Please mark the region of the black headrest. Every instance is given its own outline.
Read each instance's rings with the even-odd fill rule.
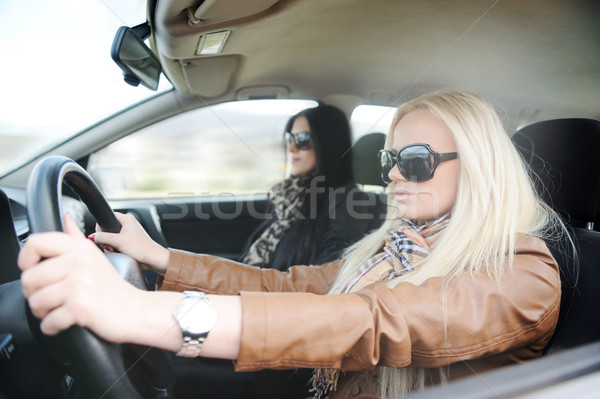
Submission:
[[[378,153],[384,147],[386,135],[382,133],[377,132],[367,134],[363,136],[354,144],[352,152],[353,162],[353,170],[356,184],[375,185],[383,186],[385,185],[381,178],[381,165],[379,160]]]
[[[536,123],[525,127],[517,131],[512,138],[515,145],[525,160],[540,179],[543,186],[540,191],[543,198],[556,210],[568,218],[588,222],[600,221],[600,122],[589,119],[555,119]]]

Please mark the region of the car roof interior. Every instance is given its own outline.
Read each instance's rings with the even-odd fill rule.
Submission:
[[[600,118],[597,102],[600,80],[596,78],[600,65],[598,12],[600,4],[595,1],[534,0],[525,2],[513,0],[417,1],[377,0],[366,3],[360,0],[260,0],[242,6],[235,0],[204,1],[190,0],[158,1],[154,15],[149,16],[154,28],[153,45],[158,52],[166,74],[181,95],[183,101],[191,102],[255,98],[314,98],[335,104],[347,110],[360,103],[395,105],[421,94],[440,88],[457,87],[470,89],[490,99],[500,107],[509,131],[535,121],[565,117]],[[221,54],[214,56],[196,55],[202,34],[231,30]]]

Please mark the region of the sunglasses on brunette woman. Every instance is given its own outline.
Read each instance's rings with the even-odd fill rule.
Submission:
[[[400,172],[408,181],[415,182],[424,182],[433,178],[436,169],[440,163],[455,159],[457,158],[457,152],[445,153],[437,153],[428,144],[412,144],[401,149],[397,154],[393,151],[387,150],[381,150],[379,153],[382,169],[382,178],[385,184],[391,183],[391,179],[389,178],[389,174],[393,167],[397,164]]]
[[[299,132],[294,134],[287,132],[285,134],[285,138],[288,148],[293,142],[298,150],[308,150],[312,148],[311,136],[309,132]]]

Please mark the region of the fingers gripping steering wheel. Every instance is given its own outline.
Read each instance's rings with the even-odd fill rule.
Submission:
[[[31,312],[27,305],[28,321],[32,330],[50,356],[65,368],[65,373],[81,382],[83,387],[94,397],[113,398],[173,398],[173,376],[171,366],[164,352],[159,349],[127,344],[116,344],[108,342],[86,329],[75,326],[55,336],[45,336],[40,329],[40,322]],[[63,183],[67,184],[79,197],[96,219],[98,224],[106,232],[120,232],[121,225],[98,187],[86,171],[71,159],[60,156],[50,156],[37,164],[30,176],[27,188],[27,209],[30,232],[63,231],[60,203]],[[127,280],[139,288],[148,289],[139,263],[122,254],[115,254],[111,260],[121,275]]]

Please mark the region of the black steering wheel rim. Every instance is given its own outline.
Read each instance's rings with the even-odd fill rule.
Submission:
[[[78,164],[69,158],[61,156],[50,156],[39,162],[30,175],[27,188],[27,205],[30,230],[35,233],[53,231],[65,231],[59,209],[63,183],[69,185],[85,204],[96,219],[101,228],[105,231],[116,233],[122,228],[113,211],[104,197],[100,189],[86,171]],[[32,211],[36,213],[34,218],[30,217]]]
[[[39,328],[39,321],[31,312],[27,305],[28,321],[33,332],[48,352],[65,370],[70,376],[82,379],[92,395],[99,395],[104,398],[173,398],[173,376],[171,366],[164,352],[158,349],[133,345],[109,343],[88,330],[75,326],[53,337],[44,335]],[[109,232],[119,232],[121,226],[98,186],[84,169],[71,159],[61,156],[50,156],[39,162],[31,173],[27,188],[27,212],[31,233],[55,231],[64,231],[60,209],[60,202],[63,184],[67,184],[80,198],[95,218],[102,229]]]

